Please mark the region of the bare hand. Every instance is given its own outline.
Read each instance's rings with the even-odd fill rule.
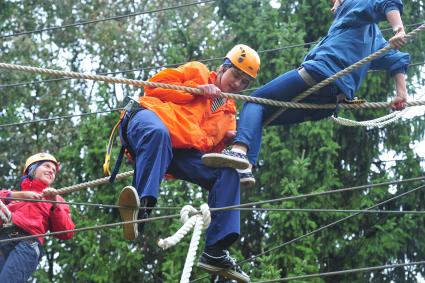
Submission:
[[[204,85],[201,85],[197,87],[197,88],[201,90],[203,94],[206,98],[216,98],[220,97],[221,91],[218,87],[213,84],[208,84]]]
[[[340,6],[341,2],[340,0],[336,0],[334,3],[333,7],[331,8],[331,12],[335,14],[338,7]]]
[[[406,100],[407,100],[405,96],[397,96],[392,100],[391,104],[391,108],[394,110],[403,110],[406,106]]]
[[[223,141],[225,145],[229,145],[232,144],[233,140],[236,135],[236,131],[226,131],[225,135],[223,139]]]
[[[56,197],[58,194],[57,190],[53,188],[47,187],[49,188],[44,189],[42,193],[42,196],[46,198],[47,199],[56,199]]]
[[[389,40],[390,46],[394,49],[398,49],[402,48],[407,41],[406,36],[406,34],[403,27],[400,27],[395,35]]]
[[[21,192],[20,196],[21,198],[32,199],[42,199],[42,195],[38,193],[31,191],[23,191],[25,192]]]

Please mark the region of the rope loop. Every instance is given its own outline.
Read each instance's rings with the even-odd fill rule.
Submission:
[[[180,220],[184,223],[182,227],[173,235],[165,239],[160,239],[158,242],[159,247],[165,250],[175,245],[193,228],[193,233],[181,278],[180,283],[185,283],[189,282],[191,272],[196,255],[196,252],[198,248],[202,231],[203,230],[207,229],[211,221],[211,216],[209,206],[206,204],[202,204],[200,207],[200,213],[194,208],[190,205],[186,205],[181,209],[180,216]]]

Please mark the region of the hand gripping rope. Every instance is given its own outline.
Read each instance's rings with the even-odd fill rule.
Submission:
[[[2,227],[7,227],[12,225],[13,224],[11,221],[12,214],[11,213],[5,204],[0,200],[0,217],[3,223]]]
[[[196,209],[189,205],[184,206],[180,212],[181,220],[184,224],[175,234],[165,239],[159,239],[158,245],[164,250],[169,248],[175,245],[194,227],[194,231],[192,237],[189,248],[181,278],[180,283],[185,283],[189,282],[191,272],[196,255],[202,231],[203,230],[207,229],[211,221],[211,217],[209,208],[207,204],[202,204],[200,207],[201,213],[200,215]],[[188,216],[191,214],[193,216]]]

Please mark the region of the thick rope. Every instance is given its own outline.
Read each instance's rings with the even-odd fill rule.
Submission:
[[[80,73],[76,72],[64,71],[20,65],[3,63],[0,63],[0,68],[3,69],[21,71],[25,72],[46,74],[56,76],[63,76],[71,78],[98,81],[102,81],[107,83],[132,85],[138,87],[142,87],[146,86],[156,88],[162,88],[185,91],[197,95],[204,95],[201,89],[177,85],[129,79],[113,77],[101,75],[96,75]],[[296,103],[301,100],[297,98],[292,101],[282,101],[249,96],[231,93],[221,92],[220,97],[222,97],[268,105],[278,107],[302,109],[334,109],[337,104],[322,104]],[[352,104],[340,105],[340,108],[347,109],[378,108],[388,107],[391,103],[387,102],[379,102],[369,103],[371,102],[363,104]],[[425,105],[425,101],[407,103],[407,106],[412,106]],[[320,83],[321,84],[327,80]]]
[[[175,234],[165,239],[159,239],[158,245],[164,250],[176,245],[194,226],[194,230],[182,274],[181,278],[180,283],[185,283],[189,282],[190,276],[195,259],[200,240],[200,237],[203,230],[207,229],[211,221],[211,217],[209,208],[207,204],[203,204],[200,208],[202,215],[198,214],[196,209],[189,205],[184,206],[181,211],[181,220],[184,224]],[[190,217],[189,216],[190,214],[196,214]]]
[[[329,119],[330,119],[337,123],[338,124],[345,126],[354,127],[372,127],[372,128],[385,126],[401,118],[406,112],[410,110],[410,108],[407,108],[402,111],[400,111],[394,112],[384,116],[372,120],[364,121],[354,121],[349,119],[338,117],[331,116]]]
[[[313,93],[335,81],[341,77],[349,73],[371,61],[379,57],[393,48],[389,44],[387,46],[381,49],[366,57],[352,65],[338,72],[332,76],[322,81],[299,95],[292,100],[294,102],[300,101]],[[414,37],[421,31],[425,30],[425,24],[423,24],[412,31],[405,36],[406,40],[410,40]],[[285,108],[279,110],[268,119],[264,124],[264,126],[269,124],[287,110]],[[363,107],[357,107],[360,108],[365,108]]]
[[[59,195],[65,194],[81,190],[86,188],[99,186],[100,185],[110,183],[109,181],[109,177],[105,177],[103,178],[102,178],[87,182],[74,185],[62,188],[57,190]],[[130,171],[122,173],[121,173],[116,176],[116,180],[120,180],[128,177],[133,175],[135,171]]]
[[[305,104],[300,104],[294,103],[301,100],[312,93],[334,81],[340,77],[350,72],[364,64],[380,56],[392,48],[388,46],[363,59],[349,67],[339,72],[333,76],[321,82],[295,98],[292,102],[282,101],[275,101],[275,100],[223,92],[219,95],[222,97],[246,101],[278,107],[284,107],[279,115],[288,108],[323,109],[332,109],[337,106],[334,104],[323,105]],[[185,91],[197,95],[201,95],[204,93],[200,89],[177,85],[120,78],[112,77],[101,75],[95,75],[66,71],[61,71],[50,69],[4,63],[0,63],[0,68],[4,69],[22,71],[32,73],[38,73],[71,78],[99,81],[110,83],[116,83],[132,85],[138,87],[142,87],[147,86],[157,88],[164,88]],[[425,30],[425,23],[405,36],[409,39],[415,36],[420,31]],[[371,103],[367,103],[362,105],[347,105],[340,108],[350,108],[370,108],[366,107]],[[381,108],[389,106],[389,103],[380,102],[379,107]],[[424,101],[419,105],[425,105],[425,101]],[[408,104],[407,106],[417,106]],[[377,105],[374,106],[376,109]]]
[[[5,204],[0,200],[0,218],[2,219],[2,223],[3,227],[6,227],[11,225],[12,224],[11,219],[12,215],[11,213]]]

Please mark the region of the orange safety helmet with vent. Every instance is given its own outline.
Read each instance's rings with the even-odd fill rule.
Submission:
[[[52,155],[48,153],[38,153],[31,156],[26,160],[23,172],[23,174],[26,174],[27,172],[28,167],[34,163],[41,161],[49,161],[53,162],[56,166],[56,171],[59,172],[60,168],[60,166],[55,157]]]
[[[236,45],[229,51],[225,57],[230,60],[233,65],[254,79],[256,78],[260,67],[260,58],[257,52],[247,45],[241,44]]]

